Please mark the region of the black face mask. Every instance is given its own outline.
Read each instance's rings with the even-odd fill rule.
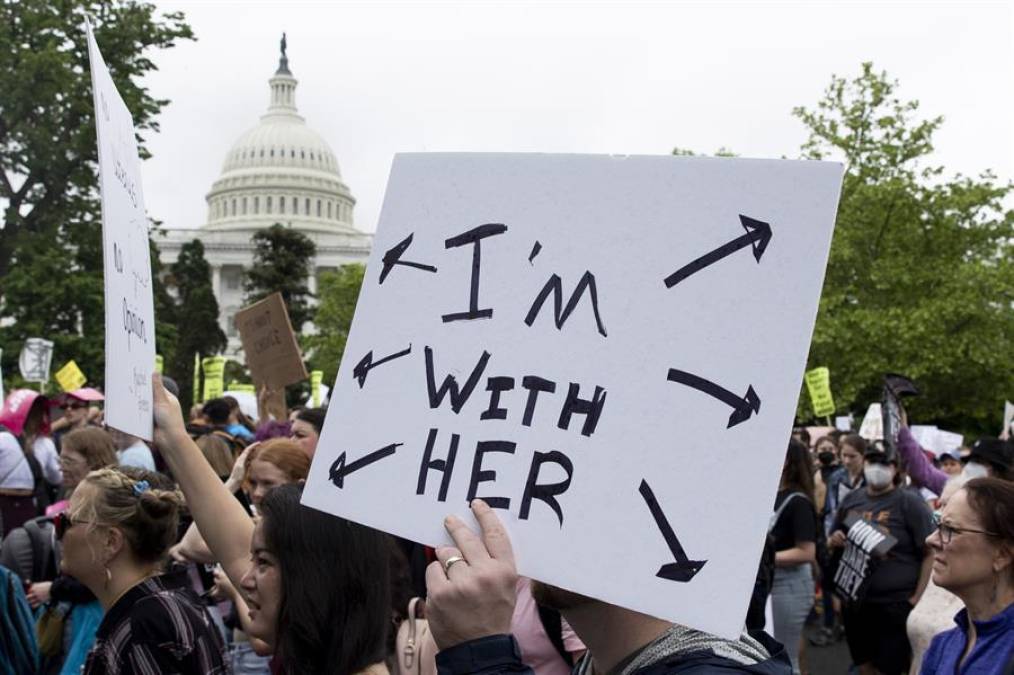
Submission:
[[[818,453],[818,458],[821,464],[825,466],[830,466],[834,461],[835,457],[835,453],[831,451],[826,451]]]

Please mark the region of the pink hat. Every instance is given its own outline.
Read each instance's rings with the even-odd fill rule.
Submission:
[[[40,398],[49,406],[49,400],[38,392],[28,389],[18,389],[10,392],[0,409],[0,423],[9,429],[15,435],[21,434],[33,404]]]
[[[84,387],[61,394],[58,400],[60,405],[65,405],[68,397],[87,402],[103,401],[104,397],[102,393],[95,389],[90,387]]]

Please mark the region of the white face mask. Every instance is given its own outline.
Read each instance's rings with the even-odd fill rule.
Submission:
[[[965,466],[962,473],[969,480],[977,478],[987,477],[989,475],[987,466],[979,463],[970,461]]]
[[[892,483],[894,476],[894,471],[891,467],[881,464],[867,464],[864,468],[864,475],[867,483],[875,489],[883,489]]]

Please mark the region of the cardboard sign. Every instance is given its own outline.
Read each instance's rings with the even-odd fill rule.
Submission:
[[[897,539],[868,523],[856,514],[850,514],[843,523],[847,529],[846,544],[835,575],[835,592],[847,602],[858,602],[862,599],[872,571],[871,565],[876,559],[884,557],[897,543]]]
[[[220,356],[205,357],[202,362],[202,366],[204,374],[203,401],[207,401],[214,398],[219,398],[223,396],[224,388],[224,370],[227,358]]]
[[[816,416],[821,417],[832,415],[835,411],[835,407],[831,393],[829,371],[828,367],[817,367],[805,373],[805,381]]]
[[[86,383],[87,379],[74,360],[71,360],[55,373],[55,378],[64,392],[72,391],[80,388]]]
[[[308,376],[297,341],[288,316],[284,301],[280,293],[275,293],[243,309],[235,314],[235,325],[239,331],[246,358],[246,364],[257,388],[266,383],[270,389],[282,389],[286,386],[305,380]]]
[[[152,394],[151,379],[155,358],[155,333],[148,222],[145,210],[134,127],[131,116],[115,87],[95,41],[90,25],[86,24],[97,133],[103,233],[106,369],[104,386],[106,397],[105,424],[148,441],[152,440]]]
[[[47,382],[49,378],[54,342],[40,338],[29,338],[25,341],[19,356],[19,367],[22,378],[28,382],[43,383]]]
[[[740,634],[791,429],[829,247],[842,172],[841,164],[664,157],[402,154],[395,159],[371,258],[304,496],[304,503],[430,545],[447,542],[442,519],[453,512],[472,522],[466,503],[479,496],[499,510],[513,541],[522,575],[727,637]]]

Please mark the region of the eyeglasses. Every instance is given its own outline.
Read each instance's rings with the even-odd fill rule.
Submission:
[[[68,512],[64,511],[57,514],[53,517],[53,524],[57,540],[62,540],[65,534],[73,525],[80,524],[96,524],[91,521],[76,520],[71,517]]]
[[[942,514],[938,511],[933,512],[933,519],[936,526],[941,541],[945,546],[950,544],[955,534],[972,533],[978,533],[983,535],[996,537],[1001,536],[996,533],[977,529],[957,527],[941,522]]]

